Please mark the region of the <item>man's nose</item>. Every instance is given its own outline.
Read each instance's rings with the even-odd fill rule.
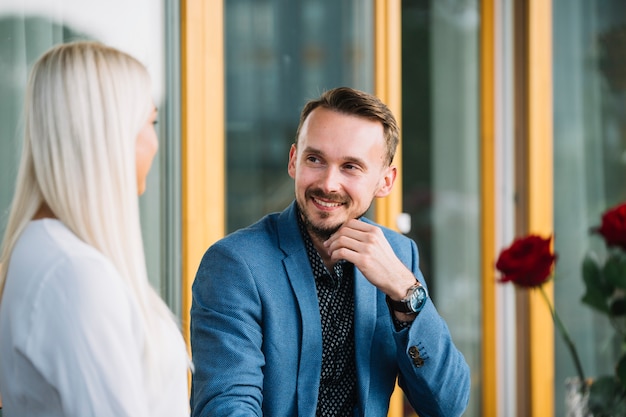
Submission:
[[[341,173],[338,167],[329,166],[324,172],[323,177],[321,183],[321,187],[325,193],[329,193],[336,192],[341,188]]]

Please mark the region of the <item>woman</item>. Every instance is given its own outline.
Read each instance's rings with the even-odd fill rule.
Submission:
[[[34,65],[26,92],[24,142],[16,188],[0,256],[0,389],[2,395],[4,416],[188,416],[187,378],[188,358],[182,337],[168,308],[150,285],[147,277],[139,219],[138,196],[144,191],[147,174],[158,146],[155,129],[156,109],[152,100],[149,76],[144,66],[129,55],[92,41],[58,45],[45,53]]]

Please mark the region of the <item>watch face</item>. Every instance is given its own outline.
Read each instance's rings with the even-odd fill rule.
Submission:
[[[410,299],[411,308],[414,312],[418,312],[422,309],[425,302],[427,296],[426,291],[424,287],[420,286],[415,289]]]

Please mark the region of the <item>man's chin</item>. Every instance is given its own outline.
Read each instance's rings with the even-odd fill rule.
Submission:
[[[311,227],[308,229],[310,233],[318,238],[323,241],[328,240],[332,235],[338,231],[341,226],[330,228],[325,228]]]
[[[326,240],[340,229],[344,222],[333,222],[330,218],[333,214],[326,212],[319,212],[318,210],[310,211],[305,211],[299,206],[300,211],[307,230],[310,234],[322,240]]]
[[[313,235],[323,240],[327,240],[342,227],[343,223],[339,223],[331,224],[328,222],[324,222],[316,221],[318,222],[305,221],[308,231]]]

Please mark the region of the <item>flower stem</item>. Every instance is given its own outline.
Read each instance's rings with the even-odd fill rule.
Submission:
[[[540,290],[543,297],[561,334],[561,335],[567,346],[570,352],[575,365],[578,376],[581,382],[581,386],[583,390],[587,388],[587,382],[585,378],[581,363],[575,346],[570,337],[568,332],[565,327],[542,286],[539,286]]]

